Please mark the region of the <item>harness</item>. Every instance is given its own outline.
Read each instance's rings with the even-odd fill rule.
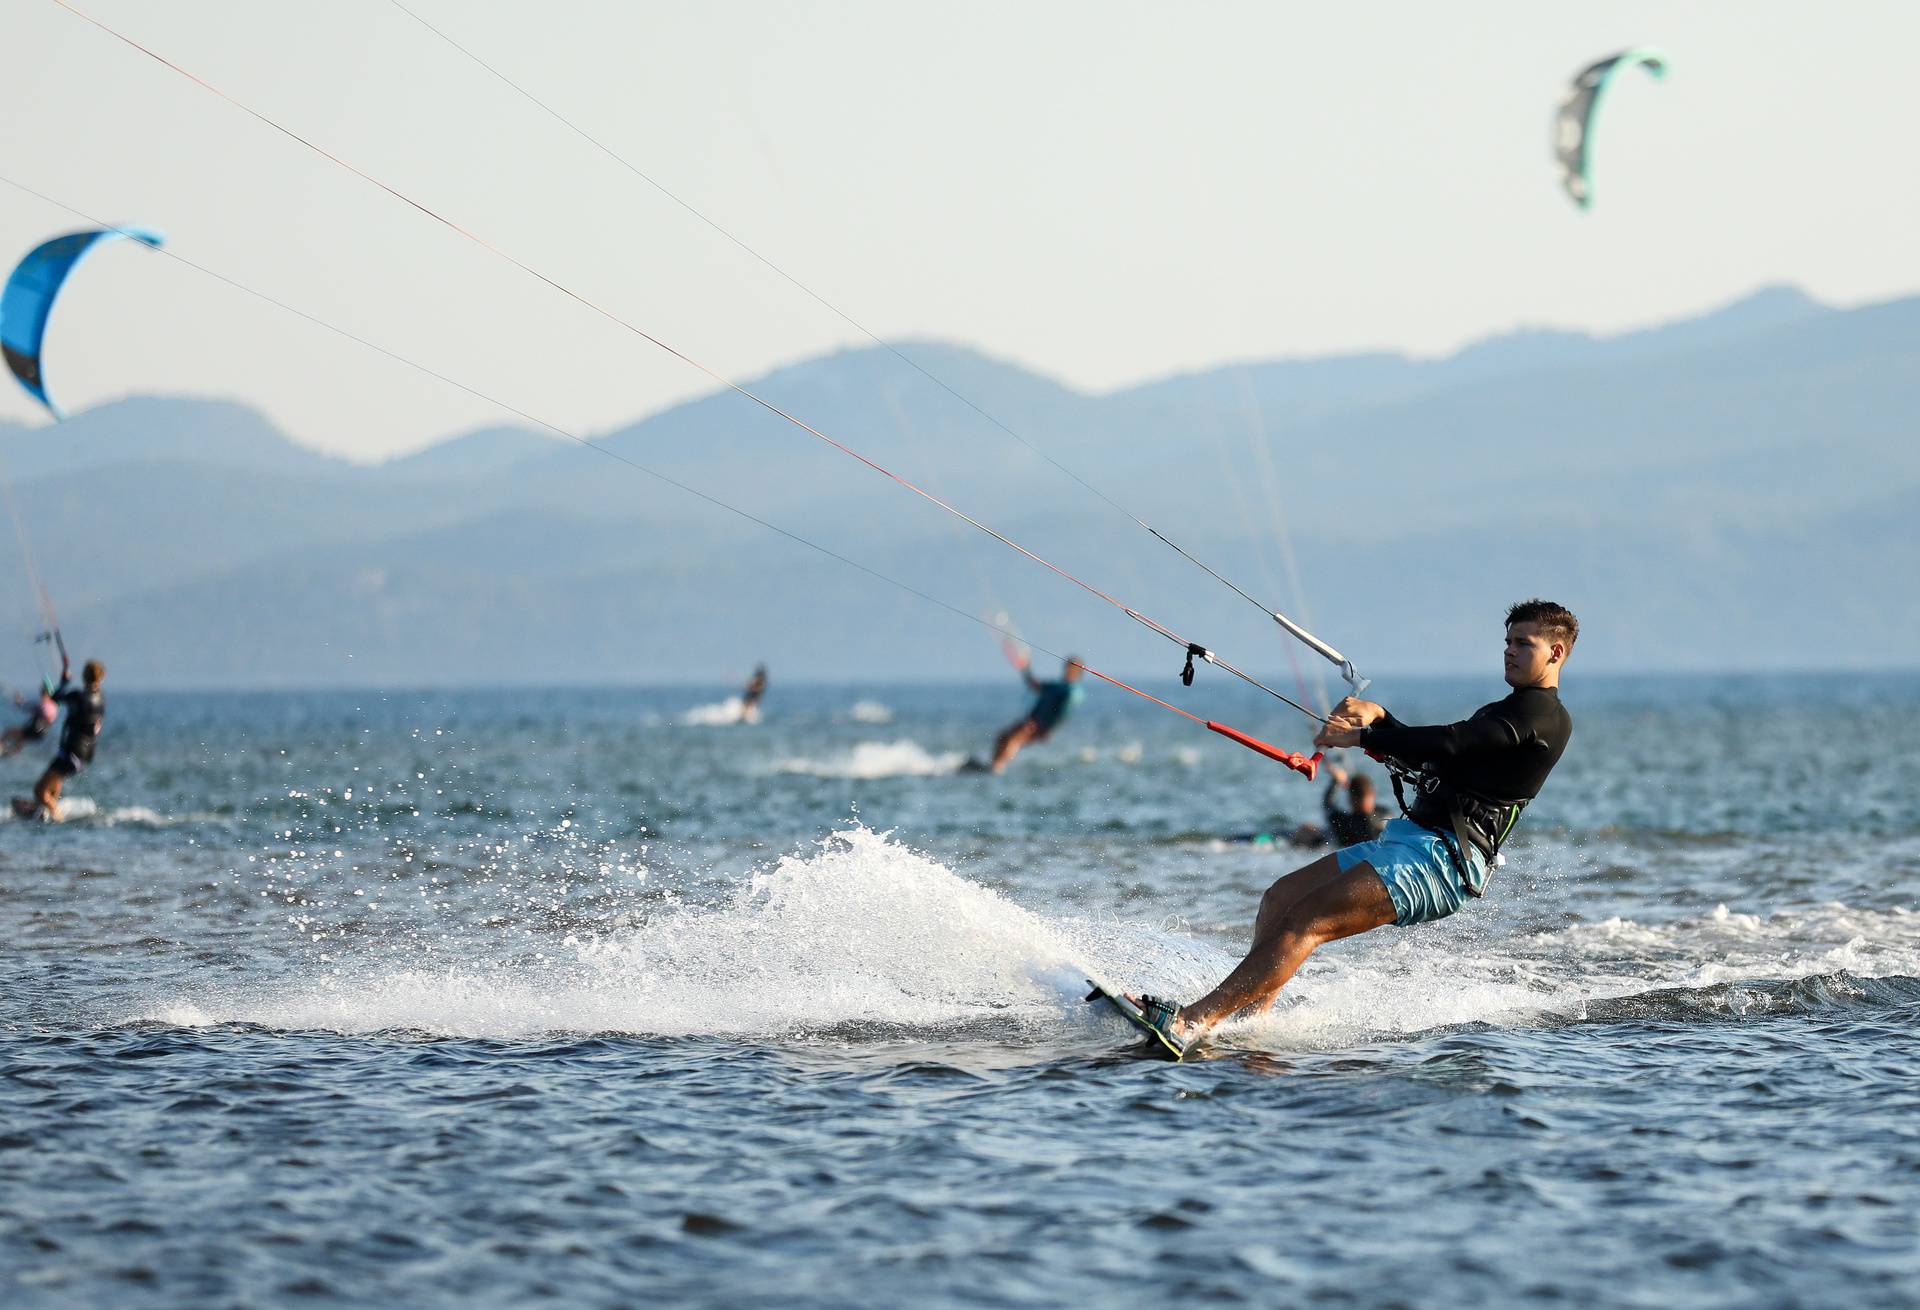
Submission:
[[[1524,800],[1501,800],[1472,793],[1444,780],[1430,770],[1413,768],[1394,758],[1368,753],[1387,768],[1398,806],[1406,819],[1442,836],[1442,844],[1469,894],[1478,897],[1485,892],[1474,887],[1465,853],[1469,848],[1481,850],[1487,857],[1489,871],[1504,862],[1500,850],[1528,802]],[[1422,795],[1446,805],[1449,817],[1448,828],[1439,828],[1416,817],[1403,788],[1410,783]],[[1453,843],[1443,840],[1450,835]]]

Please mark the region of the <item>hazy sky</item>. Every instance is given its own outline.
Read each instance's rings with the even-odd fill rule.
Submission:
[[[1228,360],[1390,347],[1435,353],[1519,324],[1615,329],[1690,313],[1780,280],[1847,304],[1920,289],[1920,170],[1911,166],[1911,53],[1920,43],[1920,4],[1297,4],[947,3],[723,4],[406,0],[415,10],[878,333],[961,341],[1094,389]],[[2,0],[0,174],[105,218],[160,227],[184,255],[577,431],[603,430],[710,387],[705,379],[45,0]],[[384,1],[75,0],[75,4],[713,366],[740,377],[864,338]],[[125,246],[105,253],[74,282],[50,342],[49,382],[73,409],[136,390],[229,396],[255,404],[304,443],[372,459],[503,418],[490,407],[161,258]],[[1550,117],[1564,81],[1587,61],[1633,43],[1664,46],[1674,63],[1664,83],[1634,71],[1609,99],[1597,144],[1597,206],[1579,214],[1558,190],[1548,152]],[[0,185],[0,253],[8,257],[75,223],[66,213]],[[0,418],[37,421],[39,411],[7,387]]]

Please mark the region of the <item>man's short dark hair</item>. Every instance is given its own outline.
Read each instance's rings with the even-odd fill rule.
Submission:
[[[1570,651],[1578,637],[1579,623],[1571,611],[1554,602],[1536,598],[1513,605],[1508,612],[1505,623],[1509,627],[1517,623],[1532,623],[1537,625],[1548,639],[1559,641]]]
[[[1354,799],[1375,795],[1376,787],[1371,777],[1364,773],[1356,773],[1349,779],[1348,788],[1349,796]]]

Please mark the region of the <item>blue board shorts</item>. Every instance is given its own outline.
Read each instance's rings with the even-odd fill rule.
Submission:
[[[1470,893],[1463,883],[1452,854],[1453,840],[1401,817],[1390,821],[1379,839],[1344,847],[1335,856],[1343,872],[1362,862],[1371,866],[1385,884],[1396,913],[1395,924],[1402,927],[1444,918],[1458,911]],[[1486,880],[1485,860],[1477,850],[1470,852],[1468,866],[1476,888],[1484,888]]]

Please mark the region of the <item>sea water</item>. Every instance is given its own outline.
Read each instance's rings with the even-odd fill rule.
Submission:
[[[1575,679],[1565,695],[1578,725],[1566,759],[1520,828],[1486,898],[1447,922],[1335,944],[1312,958],[1272,1012],[1225,1028],[1208,1058],[1179,1067],[1135,1058],[1118,1021],[1080,1002],[1086,977],[1190,999],[1234,964],[1262,889],[1308,855],[1216,839],[1316,818],[1321,788],[1119,692],[1102,691],[1001,778],[954,772],[1023,708],[1018,687],[775,687],[756,726],[714,711],[721,689],[115,696],[96,766],[74,781],[72,822],[0,824],[0,1296],[6,1307],[342,1305],[1261,1305],[1904,1306],[1920,1301],[1920,678]],[[1488,682],[1400,681],[1379,688],[1403,718],[1458,716],[1501,690]],[[1178,694],[1255,733],[1298,748],[1304,724],[1217,685]],[[23,791],[41,760],[10,761]]]

